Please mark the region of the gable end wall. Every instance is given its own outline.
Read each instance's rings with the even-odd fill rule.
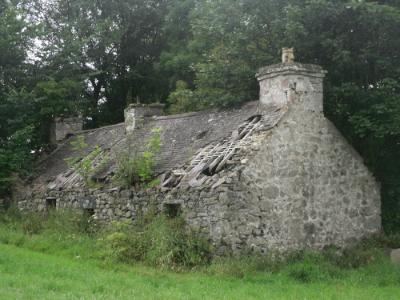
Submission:
[[[248,198],[254,209],[251,213],[249,208],[238,212],[241,218],[251,217],[256,211],[260,220],[248,224],[247,230],[259,235],[250,234],[246,244],[253,246],[261,251],[265,251],[264,247],[277,249],[322,248],[329,245],[344,246],[371,234],[378,233],[381,229],[380,206],[380,186],[364,164],[361,158],[332,124],[322,114],[305,111],[301,103],[291,105],[287,114],[273,132],[269,139],[264,140],[259,150],[242,174],[241,186],[247,189]]]

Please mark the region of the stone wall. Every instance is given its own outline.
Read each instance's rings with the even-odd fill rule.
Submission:
[[[167,205],[178,205],[182,215],[191,229],[210,240],[213,244],[218,254],[226,253],[228,249],[245,249],[245,240],[235,240],[235,246],[230,245],[233,236],[229,222],[234,221],[237,209],[246,205],[245,194],[238,190],[241,170],[245,167],[246,160],[229,170],[225,170],[213,176],[214,186],[194,188],[177,188],[164,192],[157,189],[151,189],[138,192],[130,189],[111,188],[94,190],[83,189],[41,192],[34,192],[18,203],[20,211],[46,211],[48,207],[47,199],[55,199],[57,209],[71,209],[81,212],[88,210],[93,210],[95,219],[107,222],[114,220],[135,220],[151,207],[156,207],[160,213],[165,211]]]
[[[213,177],[214,185],[195,188],[177,188],[164,192],[156,189],[138,192],[118,189],[53,191],[46,195],[32,195],[33,200],[20,202],[20,209],[45,209],[46,197],[57,197],[57,206],[79,209],[94,209],[95,217],[105,221],[127,219],[135,219],[154,203],[162,212],[167,204],[177,204],[181,206],[182,215],[192,229],[209,238],[215,247],[217,253],[236,252],[249,249],[259,253],[265,253],[272,249],[280,250],[310,248],[320,249],[328,245],[344,246],[367,235],[380,231],[380,202],[379,187],[359,156],[344,139],[331,123],[320,114],[305,111],[299,98],[298,103],[293,103],[285,117],[271,133],[260,133],[253,138],[252,145],[237,156],[235,163]]]
[[[329,121],[320,114],[305,113],[301,104],[294,104],[281,122],[268,139],[263,140],[257,153],[249,162],[247,167],[242,171],[239,186],[234,187],[239,191],[231,195],[234,199],[231,204],[238,206],[234,216],[228,223],[230,235],[230,244],[237,248],[237,240],[262,253],[270,249],[300,249],[309,247],[319,249],[329,245],[345,246],[365,236],[381,231],[380,206],[380,189],[373,176],[364,165],[362,160]]]
[[[380,187],[359,156],[322,113],[322,83],[324,71],[316,66],[296,64],[284,64],[261,69],[258,75],[261,87],[260,101],[265,105],[283,105],[287,111],[276,127],[268,131],[261,131],[253,135],[247,146],[234,155],[225,169],[211,176],[211,183],[193,187],[183,185],[169,190],[155,189],[137,192],[136,191],[105,188],[96,190],[72,189],[32,193],[18,203],[21,210],[45,210],[49,200],[55,199],[59,208],[92,209],[96,218],[105,221],[124,219],[135,219],[153,204],[162,212],[169,205],[178,205],[189,227],[210,239],[218,254],[229,252],[237,253],[249,249],[258,253],[266,253],[272,249],[282,250],[310,248],[319,249],[329,245],[343,246],[381,230],[380,209]],[[134,123],[128,116],[129,125]]]

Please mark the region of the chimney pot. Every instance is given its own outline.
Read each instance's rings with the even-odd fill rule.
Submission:
[[[282,63],[289,64],[294,63],[295,56],[294,55],[294,48],[283,48],[282,51]]]

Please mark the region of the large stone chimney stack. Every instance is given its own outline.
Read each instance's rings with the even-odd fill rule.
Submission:
[[[256,76],[260,85],[260,102],[265,105],[288,106],[295,101],[300,101],[304,103],[303,109],[315,112],[323,112],[323,79],[327,72],[317,65],[303,64],[294,62],[294,57],[293,48],[283,48],[282,55],[282,63],[265,67],[260,69]]]

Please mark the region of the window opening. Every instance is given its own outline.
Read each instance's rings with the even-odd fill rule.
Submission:
[[[93,208],[85,208],[84,211],[84,216],[89,218],[90,217],[94,216],[95,212]]]
[[[172,204],[168,203],[170,204],[164,204],[164,211],[167,217],[171,218],[175,218],[181,215],[181,204]]]
[[[48,197],[47,199],[46,197],[46,206],[47,210],[56,209],[57,203],[57,202],[56,198],[52,197]]]

